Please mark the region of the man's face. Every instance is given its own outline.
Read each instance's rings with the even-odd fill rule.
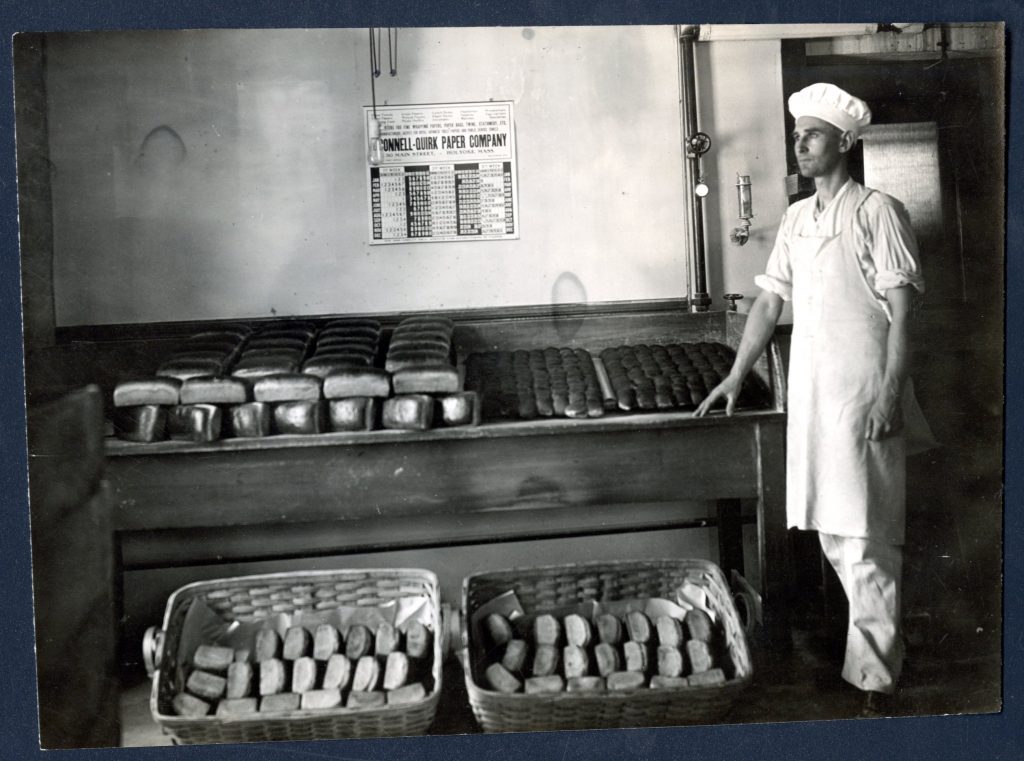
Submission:
[[[839,165],[848,149],[848,137],[833,125],[816,117],[802,116],[797,119],[792,136],[795,154],[798,161],[800,174],[805,177],[814,178],[828,175]]]

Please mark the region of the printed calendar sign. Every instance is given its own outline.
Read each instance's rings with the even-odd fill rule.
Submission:
[[[378,165],[368,165],[370,245],[412,242],[518,239],[519,233],[516,157],[511,101],[376,107],[376,116],[380,126],[381,159]],[[373,108],[364,107],[364,121],[368,137]]]

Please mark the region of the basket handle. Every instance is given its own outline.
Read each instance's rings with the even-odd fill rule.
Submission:
[[[165,633],[164,631],[155,626],[151,626],[146,629],[142,643],[142,655],[147,674],[150,678],[159,668],[161,663]]]
[[[441,605],[442,628],[442,658],[446,658],[464,648],[461,631],[461,614],[459,610],[453,608],[450,604],[445,603]]]
[[[758,627],[763,621],[763,606],[761,596],[745,578],[734,569],[731,570],[731,586],[733,590],[733,596],[742,626],[748,637],[752,637]]]

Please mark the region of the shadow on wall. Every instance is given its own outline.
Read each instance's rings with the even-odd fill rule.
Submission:
[[[583,323],[584,318],[582,314],[573,315],[569,313],[570,309],[567,305],[580,304],[586,304],[588,300],[586,288],[580,279],[574,273],[563,271],[556,279],[552,287],[551,299],[552,307],[551,316],[558,319],[554,326],[560,340],[565,343],[571,342],[575,337]]]
[[[146,173],[155,173],[182,164],[187,157],[187,149],[183,140],[180,136],[171,126],[161,125],[151,130],[142,141],[139,153],[135,160],[136,165]]]

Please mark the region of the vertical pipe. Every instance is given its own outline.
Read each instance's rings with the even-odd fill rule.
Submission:
[[[691,152],[688,140],[698,132],[694,46],[699,30],[698,25],[681,25],[679,29],[681,72],[684,172],[684,198],[690,231],[688,252],[691,259],[689,293],[690,310],[694,312],[703,312],[709,309],[711,302],[708,292],[703,209],[701,200],[695,192],[700,172],[700,159],[698,154]]]

